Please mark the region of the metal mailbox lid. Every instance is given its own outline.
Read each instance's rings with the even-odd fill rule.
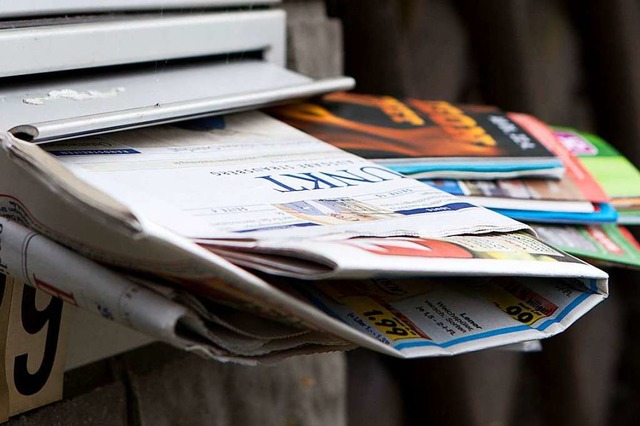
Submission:
[[[39,73],[184,58],[188,58],[247,51],[261,51],[266,60],[281,65],[285,64],[285,26],[286,14],[280,10],[247,11],[167,14],[160,16],[142,16],[134,15],[86,22],[0,29],[0,50],[3,64],[0,68],[0,77],[27,75]]]
[[[152,65],[148,68],[130,71],[97,70],[89,76],[48,78],[37,81],[0,83],[0,131],[10,131],[19,137],[38,143],[137,127],[254,108],[297,98],[312,96],[332,91],[351,89],[354,84],[353,79],[346,77],[322,80],[315,80],[285,69],[277,64],[255,59],[228,61],[224,60],[207,63]]]
[[[0,18],[14,18],[35,16],[60,15],[83,13],[106,13],[124,11],[137,11],[170,9],[185,10],[196,8],[244,7],[274,4],[281,0],[1,0],[0,5]]]

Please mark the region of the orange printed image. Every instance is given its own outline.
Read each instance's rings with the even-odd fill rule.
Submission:
[[[337,147],[370,159],[444,157],[460,157],[553,156],[550,152],[540,144],[525,150],[511,140],[504,126],[518,127],[505,114],[496,108],[483,106],[455,106],[447,102],[437,101],[407,100],[403,102],[392,97],[344,93],[326,95],[319,103],[304,103],[272,109],[271,114],[295,127]],[[518,128],[519,132],[525,133],[523,129]]]

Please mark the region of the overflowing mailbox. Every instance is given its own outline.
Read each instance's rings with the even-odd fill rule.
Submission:
[[[352,87],[353,80],[345,77],[322,80],[315,80],[285,69],[286,14],[274,7],[276,0],[3,0],[0,4],[0,51],[4,57],[0,70],[0,134],[8,132],[20,139],[39,143],[242,110]],[[0,376],[0,422],[12,416],[61,398],[66,342],[66,319],[75,303],[73,294],[61,294],[43,282],[43,289],[64,299],[66,303],[0,274],[0,326],[3,340],[0,346],[0,361],[7,367]],[[123,345],[123,332],[121,327],[108,346],[83,342],[82,353],[67,357],[67,367],[74,367],[149,342],[149,338],[130,334]],[[4,201],[13,202],[7,189],[18,185],[24,179],[8,175],[9,168],[1,168],[6,186],[1,192]],[[106,335],[85,324],[77,327],[90,327],[92,335]],[[7,247],[5,243],[0,262],[2,272]],[[0,222],[0,232],[6,244],[6,235]],[[97,316],[86,318],[93,325]],[[5,209],[2,216],[12,216]],[[111,315],[107,308],[102,314]],[[48,300],[48,308],[41,309]]]

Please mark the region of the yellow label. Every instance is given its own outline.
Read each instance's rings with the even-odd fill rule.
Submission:
[[[348,306],[374,326],[379,331],[392,341],[414,338],[424,338],[427,336],[421,336],[411,327],[396,316],[389,310],[371,298],[365,297],[351,296],[342,299],[342,303]]]
[[[498,287],[491,286],[486,289],[484,296],[496,306],[516,320],[527,325],[532,325],[540,319],[548,316],[546,314],[534,308],[507,292]]]

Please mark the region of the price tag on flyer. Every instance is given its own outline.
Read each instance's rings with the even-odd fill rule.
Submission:
[[[485,297],[489,300],[496,306],[516,320],[527,325],[532,325],[542,318],[546,318],[554,314],[559,307],[539,294],[510,278],[501,278],[493,280],[493,284],[488,286],[484,292]]]
[[[411,339],[421,337],[416,330],[405,321],[401,319],[387,308],[381,304],[368,297],[348,297],[345,301],[348,305],[369,322],[388,338],[393,341],[404,339]]]

